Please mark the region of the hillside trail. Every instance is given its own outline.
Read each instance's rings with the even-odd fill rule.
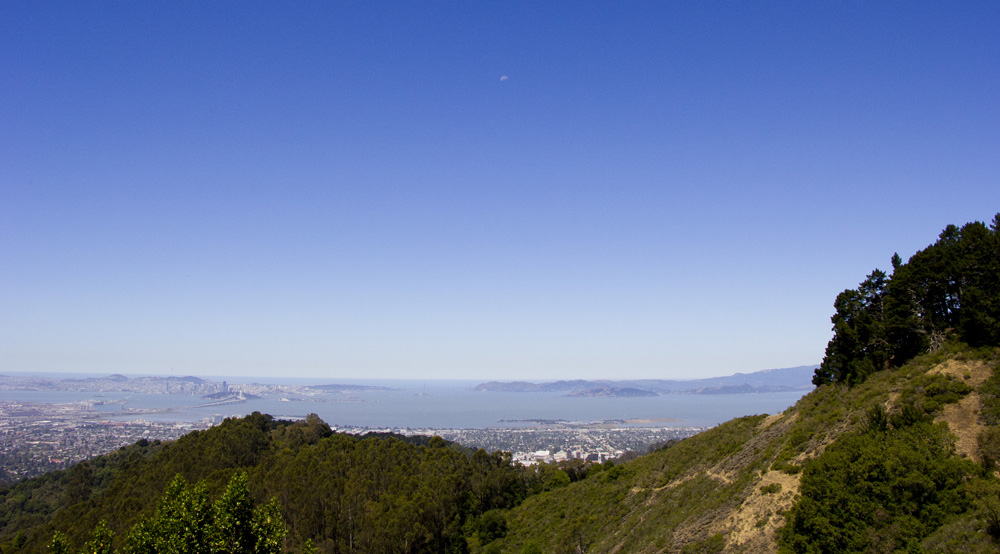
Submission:
[[[979,422],[978,416],[981,400],[978,391],[973,391],[957,403],[945,405],[939,415],[935,418],[935,422],[947,422],[950,431],[956,438],[956,453],[962,457],[966,457],[976,462],[980,462],[977,452],[977,437],[986,427]],[[992,374],[992,370],[988,364],[980,361],[972,362],[965,362],[950,360],[931,369],[929,373],[949,375],[965,383],[971,387],[977,388]]]
[[[775,533],[785,522],[783,514],[793,503],[798,494],[801,474],[789,474],[781,471],[767,470],[748,486],[749,494],[738,506],[723,519],[720,528],[727,536],[725,552],[734,552],[772,553],[777,551]],[[777,414],[770,416],[760,423],[760,428],[762,434],[768,430],[782,434],[797,418],[797,414],[793,413],[789,415]],[[806,457],[808,453],[803,453],[802,458]]]

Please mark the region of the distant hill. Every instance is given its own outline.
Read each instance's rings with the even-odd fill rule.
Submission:
[[[652,379],[630,380],[565,380],[538,383],[524,381],[502,382],[494,381],[483,383],[475,387],[475,390],[498,392],[566,392],[576,396],[587,396],[586,391],[604,390],[608,388],[636,390],[659,394],[735,394],[792,391],[807,391],[813,389],[812,378],[818,365],[764,370],[751,373],[739,373],[728,376],[688,380],[658,380]]]
[[[643,397],[658,396],[658,393],[640,389],[625,387],[603,386],[597,388],[575,391],[569,393],[564,396],[572,397]]]

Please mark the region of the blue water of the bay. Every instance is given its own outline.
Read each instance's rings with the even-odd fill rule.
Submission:
[[[110,403],[94,407],[111,419],[133,420],[138,418],[161,421],[196,421],[216,415],[241,416],[257,411],[283,419],[299,419],[313,412],[332,426],[404,429],[515,427],[530,425],[529,420],[563,420],[583,423],[612,420],[648,420],[654,426],[709,427],[740,416],[782,412],[804,395],[804,391],[768,393],[716,395],[675,394],[647,397],[567,397],[560,393],[522,393],[477,391],[472,389],[480,381],[364,380],[340,380],[329,383],[370,385],[392,389],[355,391],[314,396],[276,395],[235,404],[195,407],[208,401],[197,396],[178,394],[103,393],[60,391],[2,391],[0,400],[48,403],[95,401],[111,402],[125,400],[124,404]],[[324,384],[315,380],[253,378],[255,382],[274,384]],[[121,413],[125,409],[162,410],[140,415]],[[229,377],[230,382],[252,382]]]

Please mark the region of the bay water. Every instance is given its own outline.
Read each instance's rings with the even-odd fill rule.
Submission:
[[[272,395],[239,403],[198,407],[208,401],[197,396],[177,394],[105,393],[65,391],[0,391],[0,399],[24,402],[61,403],[88,401],[105,402],[95,406],[101,417],[109,419],[195,422],[204,418],[242,416],[257,411],[283,419],[300,419],[313,412],[333,427],[364,427],[376,429],[460,429],[533,426],[540,421],[557,420],[584,423],[624,420],[631,424],[661,427],[710,427],[737,417],[781,412],[796,402],[806,391],[745,394],[670,394],[651,397],[568,397],[561,393],[523,393],[478,391],[473,388],[480,381],[406,380],[338,380],[334,383],[382,387],[389,390],[363,390],[312,395]],[[255,382],[271,384],[325,384],[316,380],[279,380],[254,378]],[[138,415],[130,410],[156,410]],[[230,382],[250,382],[231,378]]]

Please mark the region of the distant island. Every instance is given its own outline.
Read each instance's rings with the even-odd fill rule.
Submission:
[[[570,392],[563,396],[569,397],[651,397],[660,396],[655,392],[627,387],[604,386],[596,388]]]

